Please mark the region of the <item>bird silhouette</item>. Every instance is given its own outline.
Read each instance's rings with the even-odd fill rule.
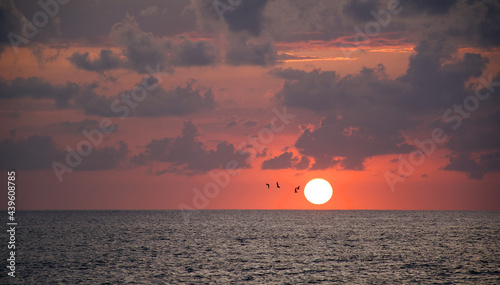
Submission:
[[[300,185],[296,188],[299,190],[300,190]]]
[[[293,193],[298,193],[298,191],[300,188],[300,186],[296,187],[294,190],[296,191]]]
[[[279,184],[277,183],[279,182],[276,182],[277,188],[280,188]]]
[[[270,187],[270,184],[266,183],[266,184],[269,190]]]

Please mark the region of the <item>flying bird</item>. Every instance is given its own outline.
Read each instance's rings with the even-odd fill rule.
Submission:
[[[270,187],[270,184],[266,183],[266,184],[269,190]]]
[[[277,183],[279,182],[276,182],[277,188],[280,188],[279,184]]]
[[[300,186],[299,186],[295,188],[295,192],[293,193],[298,193],[298,191],[300,188]]]

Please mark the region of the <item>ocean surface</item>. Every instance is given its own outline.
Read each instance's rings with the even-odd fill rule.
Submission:
[[[9,238],[4,230],[1,236],[3,260],[0,284],[268,284],[500,284],[500,212],[438,211],[317,211],[231,210],[173,211],[33,211],[16,213],[18,224],[16,235],[16,278],[6,277],[7,242]]]

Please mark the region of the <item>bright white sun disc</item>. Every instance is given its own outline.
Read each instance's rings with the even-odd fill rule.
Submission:
[[[317,178],[312,180],[307,183],[304,189],[304,195],[308,201],[314,204],[323,204],[329,201],[333,194],[333,190],[329,182],[321,178]]]

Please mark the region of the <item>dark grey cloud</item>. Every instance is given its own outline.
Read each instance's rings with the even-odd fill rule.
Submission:
[[[305,156],[302,156],[299,161],[299,157],[294,156],[292,152],[286,151],[280,155],[270,158],[264,161],[261,166],[261,169],[289,169],[304,170],[309,168],[310,162],[309,158]]]
[[[224,48],[226,54],[221,56],[226,64],[233,65],[249,65],[268,66],[276,64],[278,57],[276,49],[274,45],[270,39],[263,40],[261,36],[266,20],[264,13],[268,0],[256,0],[252,1],[235,1],[235,5],[232,6],[224,1],[216,1],[212,2],[204,1],[192,1],[197,12],[198,24],[201,29],[213,32],[222,33],[229,43],[229,46]]]
[[[236,66],[241,65],[247,65],[270,66],[276,64],[277,60],[277,52],[273,44],[269,43],[256,44],[247,42],[248,41],[239,39],[232,42],[229,49],[226,54],[226,58],[225,59],[227,64]]]
[[[489,113],[486,108],[491,106],[480,106],[478,108],[477,113],[466,112],[470,117],[460,119],[460,125],[457,125],[458,122],[454,119],[447,124],[445,123],[443,127],[449,135],[449,139],[446,145],[448,149],[458,153],[470,153],[496,150],[500,148],[500,133],[496,131],[496,130],[500,124],[500,110],[493,111]],[[487,104],[493,104],[500,108],[499,103],[488,102]],[[452,128],[458,126],[455,130]]]
[[[153,33],[143,31],[138,25],[134,17],[126,16],[124,20],[113,25],[110,36],[112,40],[124,47],[123,54],[126,56],[129,67],[139,73],[147,73],[146,66],[152,68],[160,64],[162,70],[166,70],[167,58],[167,53],[169,46],[168,42],[155,40]]]
[[[300,160],[295,166],[296,169],[299,170],[304,170],[308,168],[309,168],[310,163],[310,159],[308,157],[304,156],[302,156]]]
[[[0,4],[0,43],[5,44],[10,44],[10,39],[6,36],[10,33],[21,34],[21,30],[22,26],[20,20],[22,18],[22,14],[15,8],[14,2],[11,0],[9,1],[1,1]]]
[[[452,120],[442,126],[450,137],[445,146],[453,152],[449,159],[449,163],[444,168],[444,170],[465,172],[470,179],[482,179],[485,174],[500,171],[500,134],[497,127],[500,126],[500,100],[494,96],[498,95],[498,91],[494,90],[486,101],[480,102],[475,112],[469,112],[465,110],[464,116],[454,116],[458,113],[454,113]],[[481,94],[487,94],[487,89],[492,87],[487,85],[485,89],[481,90]],[[493,82],[500,83],[500,78],[494,78]],[[498,85],[494,88],[498,89]],[[473,155],[476,159],[472,159]]]
[[[224,15],[224,18],[228,25],[230,30],[234,32],[241,32],[245,31],[253,36],[257,36],[261,33],[262,29],[263,21],[263,11],[268,0],[259,0],[245,1],[243,0],[234,10],[226,12]]]
[[[25,126],[16,128],[11,130],[11,132],[19,133],[20,132],[26,132],[37,133],[46,135],[65,134],[81,134],[82,130],[99,129],[99,121],[90,119],[85,119],[78,122],[66,121],[49,124],[41,127],[37,127]],[[115,125],[115,128],[119,127]]]
[[[220,61],[218,51],[215,46],[211,43],[207,41],[199,41],[195,42],[187,40],[184,40],[182,43],[173,47],[174,52],[173,53],[172,63],[176,66],[205,66],[214,64]]]
[[[4,111],[0,112],[0,117],[16,118],[20,118],[22,115],[23,114],[19,111]]]
[[[244,122],[243,125],[247,127],[253,127],[257,125],[258,124],[257,121],[252,120],[248,120]]]
[[[179,116],[199,112],[205,110],[212,110],[215,106],[215,96],[210,89],[204,92],[199,90],[194,87],[194,81],[190,81],[184,86],[179,86],[171,90],[167,91],[160,87],[142,93],[134,91],[134,89],[125,91],[114,97],[107,97],[103,95],[99,95],[94,92],[95,85],[87,86],[85,92],[81,92],[76,96],[75,101],[78,107],[83,109],[85,114],[90,115],[97,115],[105,117],[117,117],[130,116],[149,117],[172,116]],[[144,101],[137,102],[130,96],[133,92],[145,97]],[[131,106],[126,102],[131,102]]]
[[[90,59],[88,51],[82,54],[78,52],[73,53],[68,59],[73,65],[79,69],[87,70],[88,71],[101,72],[112,69],[120,68],[124,68],[127,63],[120,59],[119,55],[114,54],[110,49],[104,49],[100,51],[99,56],[95,59]]]
[[[293,159],[293,153],[291,152],[285,152],[279,156],[273,157],[263,162],[261,168],[264,169],[284,169],[291,168],[293,163],[297,161]]]
[[[420,42],[415,48],[415,54],[410,57],[409,67],[405,75],[397,79],[398,81],[411,84],[412,88],[411,93],[401,104],[406,104],[407,108],[415,110],[434,108],[445,108],[463,100],[463,97],[470,93],[466,85],[467,80],[481,76],[486,67],[489,60],[478,54],[467,53],[460,59],[455,59],[457,47],[445,37],[441,34],[432,34],[426,39]],[[451,61],[451,63],[441,64],[444,60]]]
[[[231,128],[229,127],[233,127],[237,125],[237,122],[233,120],[229,121],[226,125],[226,127]]]
[[[449,37],[449,41],[455,41],[457,45],[462,45],[486,48],[499,47],[500,25],[497,20],[500,15],[500,2],[493,0],[471,1],[453,1],[414,1],[408,3],[409,9],[405,9],[401,15],[404,16],[414,13],[416,17],[407,17],[414,20],[423,21],[427,19],[425,24],[426,30],[437,32],[445,34]],[[433,15],[441,17],[432,17],[426,18],[421,14],[417,13],[421,11],[423,7],[424,15]]]
[[[420,42],[415,49],[415,54],[410,58],[409,67],[406,74],[396,79],[388,79],[382,64],[374,68],[364,68],[357,74],[340,77],[333,71],[324,71],[314,70],[310,72],[292,70],[273,69],[270,74],[286,79],[282,89],[277,93],[277,97],[287,106],[312,110],[325,115],[320,127],[312,131],[306,129],[294,145],[304,155],[315,158],[316,162],[311,169],[338,166],[345,169],[364,170],[363,162],[367,157],[395,153],[406,153],[412,150],[402,133],[418,125],[418,120],[422,113],[440,112],[456,103],[463,101],[463,97],[474,93],[465,85],[470,79],[480,77],[489,60],[478,54],[467,53],[461,58],[456,58],[456,47],[450,45],[442,35],[435,34]],[[441,64],[445,59],[449,63]]]
[[[183,129],[181,134],[175,137],[169,137],[157,140],[152,140],[146,147],[145,151],[135,156],[131,160],[132,163],[138,165],[147,165],[152,162],[159,162],[168,163],[169,167],[159,173],[175,173],[185,175],[191,175],[205,173],[213,169],[225,169],[230,162],[235,161],[239,164],[237,168],[248,168],[251,166],[245,161],[249,158],[249,154],[239,152],[235,149],[234,145],[226,141],[218,143],[215,149],[206,149],[205,145],[196,138],[200,135],[198,129],[192,122],[189,121],[184,123]]]
[[[0,99],[17,99],[26,97],[36,99],[53,99],[57,108],[65,108],[69,107],[69,102],[72,97],[80,91],[80,87],[77,83],[68,82],[63,85],[54,85],[39,77],[34,77],[24,78],[18,77],[13,80],[8,82],[0,80]]]
[[[277,77],[289,80],[297,80],[303,78],[306,74],[307,76],[307,72],[303,70],[299,70],[290,68],[285,69],[279,68],[275,68],[267,72],[270,74]]]
[[[148,117],[171,116],[179,116],[213,109],[215,105],[215,96],[210,89],[203,91],[196,88],[194,80],[189,80],[185,86],[180,86],[168,91],[158,87],[144,93],[131,89],[114,96],[104,96],[96,93],[97,83],[83,84],[68,82],[64,85],[54,85],[39,77],[19,78],[9,81],[0,81],[0,99],[17,99],[21,98],[46,99],[53,99],[57,108],[67,108],[82,109],[85,115],[96,115],[104,117],[135,116]],[[141,83],[147,81],[151,86],[157,83],[157,79],[149,77],[144,79]],[[132,93],[145,98],[140,103],[131,98]],[[132,101],[133,108],[126,101]]]
[[[398,1],[401,12],[397,14],[392,14],[386,24],[380,26],[381,34],[370,38],[370,44],[381,43],[391,44],[391,40],[402,40],[402,42],[418,43],[422,38],[422,34],[433,32],[446,34],[456,46],[463,45],[469,46],[494,47],[499,45],[500,24],[496,20],[500,15],[500,3],[495,0],[469,1],[448,0],[440,1],[425,0],[423,1]],[[300,1],[274,0],[266,5],[264,13],[265,17],[262,34],[270,35],[275,40],[287,42],[298,42],[340,40],[330,44],[341,47],[349,43],[349,36],[353,37],[360,31],[364,31],[368,23],[386,22],[387,16],[383,11],[387,12],[390,1],[363,0],[349,1],[326,1],[322,0]]]
[[[121,164],[125,162],[128,156],[129,151],[126,143],[120,140],[116,145],[112,146],[105,146],[101,148],[95,149],[93,151],[88,157],[83,158],[82,163],[75,169],[82,171],[92,171],[105,170],[119,168]]]
[[[193,2],[197,12],[198,21],[198,25],[203,28],[218,26],[218,24],[225,23],[230,31],[234,33],[245,33],[255,37],[259,36],[262,31],[265,19],[263,13],[268,0],[236,1],[232,1],[236,5],[231,5],[230,2],[222,1],[208,1],[198,0]]]
[[[385,73],[385,69],[381,64],[374,68],[364,68],[357,74],[341,77],[333,71],[314,70],[310,72],[288,69],[273,69],[270,74],[285,79],[283,87],[276,95],[286,106],[311,110],[325,116],[318,129],[304,131],[295,144],[300,153],[316,159],[311,169],[322,169],[336,166],[352,170],[364,170],[363,163],[365,159],[377,155],[396,153],[407,153],[413,149],[403,134],[412,130],[423,122],[422,118],[426,115],[433,114],[438,117],[448,108],[463,102],[465,97],[474,93],[468,82],[483,75],[489,61],[480,54],[466,53],[461,58],[457,56],[457,48],[442,34],[430,34],[415,47],[415,52],[410,58],[408,70],[405,74],[395,79],[389,79]],[[450,140],[450,144],[455,144],[458,151],[458,145],[488,144],[492,147],[499,140],[490,134],[494,128],[490,122],[487,127],[476,129],[490,136],[469,136],[474,132],[463,128],[464,134]],[[471,149],[461,151],[475,151]]]
[[[438,1],[428,0],[422,0],[418,1],[409,1],[403,2],[404,9],[401,14],[405,16],[409,14],[417,14],[422,15],[420,14],[437,15],[444,15],[450,13],[450,10],[460,1],[456,0],[442,0]]]
[[[121,114],[113,111],[111,107],[112,102],[117,98],[107,97],[103,95],[99,95],[94,91],[98,86],[96,82],[91,84],[84,84],[81,89],[81,90],[74,98],[74,104],[75,108],[83,110],[84,114],[89,115],[96,115],[104,117],[116,117]]]
[[[35,135],[23,139],[17,140],[7,139],[0,141],[0,169],[5,170],[34,170],[51,169],[53,161],[64,162],[66,158],[67,152],[61,149],[50,136],[45,136]],[[89,156],[83,158],[81,164],[77,166],[74,170],[81,171],[103,170],[116,168],[120,163],[124,161],[128,153],[127,145],[123,142],[119,142],[117,147],[107,146],[93,150]]]
[[[383,125],[377,118],[384,118],[384,112],[378,113],[372,113],[373,124],[367,124],[367,121],[359,121],[360,125],[353,125],[354,121],[350,119],[337,119],[330,116],[323,119],[319,127],[313,131],[305,130],[295,143],[295,147],[299,150],[301,154],[315,158],[315,163],[311,169],[323,169],[336,166],[342,157],[341,166],[343,169],[354,170],[364,170],[363,162],[367,158],[378,155],[397,153],[408,153],[414,148],[408,144],[402,133],[394,124],[389,127]],[[378,129],[383,129],[383,131],[378,131]]]
[[[333,71],[326,71],[314,70],[310,72],[288,69],[276,69],[269,71],[272,75],[286,79],[282,89],[277,95],[287,106],[305,108],[315,111],[332,110],[341,110],[358,106],[367,103],[383,106],[390,106],[410,112],[418,112],[431,109],[441,109],[462,101],[464,96],[471,94],[471,90],[467,87],[466,82],[471,79],[480,77],[490,60],[476,53],[466,53],[461,59],[456,56],[457,48],[441,34],[433,34],[421,41],[415,48],[415,52],[410,58],[408,70],[405,74],[395,79],[388,79],[383,65],[379,65],[375,68],[363,68],[357,75],[348,75],[341,78]]]
[[[145,117],[152,117],[178,115],[184,115],[202,111],[205,110],[212,110],[215,106],[215,97],[211,89],[204,92],[195,88],[193,81],[189,81],[185,87],[179,86],[169,91],[165,91],[161,88],[154,89],[148,93],[148,97],[137,106],[135,115]]]
[[[480,45],[484,47],[496,47],[500,46],[500,23],[498,19],[500,16],[500,2],[496,1],[491,1],[484,4],[487,9],[485,16],[477,26],[478,34],[477,38]]]
[[[496,172],[500,172],[500,151],[496,151],[480,155],[477,161],[472,158],[470,154],[466,153],[455,154],[455,155],[450,157],[449,163],[444,168],[444,170],[465,172],[470,179],[482,179],[487,173]]]
[[[91,119],[84,119],[84,120],[77,122],[66,121],[50,124],[43,127],[41,129],[48,132],[53,133],[81,133],[83,130],[87,130],[99,128],[99,121]],[[115,130],[117,127],[115,124]]]
[[[159,0],[129,1],[109,0],[111,1],[70,1],[66,4],[60,5],[55,17],[57,21],[53,20],[41,29],[34,40],[42,43],[60,40],[77,40],[92,44],[99,43],[107,36],[113,25],[123,19],[127,14],[138,19],[136,20],[146,32],[151,32],[158,36],[172,36],[192,31],[196,28],[196,17],[194,11],[188,8],[191,2],[184,0],[175,0],[163,1]],[[8,15],[14,15],[13,19],[5,19],[10,25],[1,25],[8,31],[17,31],[21,35],[20,30],[21,24],[20,19],[24,16],[31,21],[34,14],[43,8],[36,2],[23,0],[15,1],[2,1],[2,6]],[[153,6],[157,8],[158,13],[146,15],[142,12]],[[6,34],[1,33],[3,41]],[[18,15],[13,14],[18,10]]]
[[[178,44],[170,40],[165,40],[157,38],[155,34],[143,31],[134,17],[127,15],[123,20],[114,24],[109,35],[113,41],[123,48],[122,53],[125,57],[124,59],[110,50],[106,49],[101,50],[99,55],[96,59],[90,60],[88,52],[82,53],[76,52],[68,59],[76,68],[97,72],[102,72],[108,70],[120,68],[129,68],[139,73],[147,73],[149,68],[154,70],[158,66],[164,71],[166,70],[173,71],[173,66],[203,66],[210,65],[220,62],[220,56],[216,47],[211,43],[207,41],[192,41],[185,39]]]
[[[7,139],[0,141],[0,168],[3,170],[38,170],[51,168],[51,163],[56,160],[64,160],[65,153],[59,149],[51,137],[35,135],[21,140],[15,141],[11,139]]]
[[[361,21],[365,21],[367,22],[373,20],[373,16],[369,13],[372,11],[378,11],[378,1],[366,0],[353,0],[346,3],[343,7],[343,13],[357,20]]]
[[[72,1],[60,6],[56,17],[40,30],[33,41],[44,43],[65,42],[75,40],[86,43],[101,44],[107,41],[106,37],[124,17],[133,18],[142,31],[149,33],[156,38],[173,37],[198,30],[236,34],[241,34],[255,38],[270,38],[280,41],[302,41],[339,39],[346,36],[356,34],[355,27],[364,30],[364,24],[376,20],[372,12],[378,12],[387,9],[389,1],[379,0],[333,1],[321,0],[299,1],[278,0],[231,1],[237,5],[223,12],[223,20],[220,19],[213,1],[160,0],[132,1],[110,1]],[[444,33],[458,40],[457,44],[478,45],[482,47],[495,47],[499,45],[500,24],[496,20],[500,13],[500,3],[495,0],[469,1],[445,0],[441,1],[424,0],[420,1],[399,1],[403,11],[398,15],[392,15],[389,25],[381,30],[401,38],[408,36],[407,31],[431,31]],[[38,4],[25,0],[19,1],[3,1],[0,7],[6,17],[1,17],[3,30],[1,42],[8,43],[6,35],[10,30],[21,34],[21,17],[32,19],[33,14],[42,9]],[[129,46],[127,49],[135,69],[141,71],[141,65],[136,61],[135,53],[146,59],[152,61],[155,56],[147,51]],[[419,40],[414,34],[408,40],[415,43]],[[230,7],[230,2],[219,1]],[[374,37],[373,42],[382,37]]]

